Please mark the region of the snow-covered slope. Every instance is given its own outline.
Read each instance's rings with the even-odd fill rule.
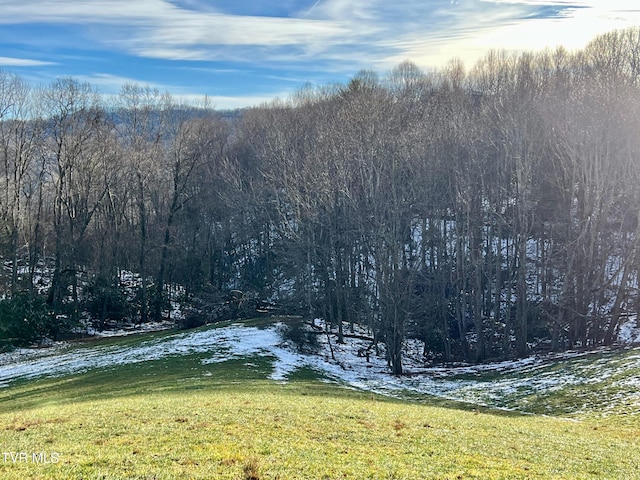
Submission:
[[[361,352],[371,344],[363,338],[346,338],[345,344],[337,344],[333,335],[318,334],[320,347],[318,354],[304,354],[283,340],[279,324],[263,329],[236,324],[223,328],[210,328],[159,335],[136,342],[126,342],[121,344],[73,346],[58,345],[48,349],[26,350],[0,355],[0,387],[7,387],[13,380],[73,374],[99,368],[113,368],[119,365],[143,362],[174,356],[195,354],[203,366],[232,359],[260,356],[272,359],[273,366],[270,378],[279,381],[287,381],[288,375],[302,367],[310,367],[326,379],[351,387],[394,396],[412,396],[429,395],[487,406],[537,412],[557,413],[557,396],[571,398],[571,404],[563,413],[581,411],[607,411],[624,407],[636,411],[640,405],[640,348],[621,352],[601,352],[589,354],[568,354],[562,357],[539,357],[487,365],[450,368],[421,368],[406,357],[407,370],[414,373],[401,377],[391,377],[383,355],[370,355],[368,362]]]

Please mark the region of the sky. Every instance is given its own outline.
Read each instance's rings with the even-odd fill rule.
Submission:
[[[383,74],[407,59],[425,70],[442,67],[455,57],[471,66],[489,50],[536,51],[561,45],[571,50],[582,48],[595,36],[611,30],[640,25],[640,0],[399,0],[153,0],[0,0],[0,68],[37,85],[46,85],[58,78],[70,77],[93,84],[102,94],[116,94],[125,83],[135,83],[169,92],[176,97],[187,99],[207,98],[218,110],[257,105],[277,97],[286,98],[307,84],[346,83],[361,70],[371,70]]]

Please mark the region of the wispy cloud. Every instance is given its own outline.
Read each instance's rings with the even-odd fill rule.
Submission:
[[[485,50],[496,45],[508,45],[511,50],[536,50],[546,46],[551,47],[562,45],[569,49],[582,48],[595,36],[612,30],[640,25],[640,2],[633,0],[610,0],[606,2],[597,0],[581,1],[523,1],[517,3],[555,10],[555,15],[547,14],[516,23],[499,25],[487,31],[477,39],[478,50]],[[482,0],[488,3],[498,4],[513,3],[507,0]]]
[[[124,84],[129,84],[144,83],[132,77],[128,77],[105,73],[94,73],[74,76],[75,79],[81,82],[86,82],[99,88],[102,92],[109,93],[118,93]],[[167,85],[155,83],[145,83],[143,85],[163,91],[168,89]]]
[[[277,98],[285,99],[290,96],[290,91],[278,91],[270,94],[258,95],[238,95],[234,96],[212,95],[207,95],[207,99],[213,107],[219,110],[225,110],[246,107],[257,106],[268,103]],[[176,96],[187,103],[196,104],[204,99],[202,94],[180,94]]]
[[[134,49],[141,43],[159,47],[166,45],[178,46],[209,45],[264,45],[277,46],[321,41],[351,34],[345,26],[334,22],[320,21],[310,19],[231,15],[213,11],[205,12],[180,8],[166,1],[158,0],[80,2],[68,0],[51,1],[37,0],[22,4],[6,0],[0,2],[3,13],[0,24],[31,23],[64,23],[89,26],[98,24],[129,35],[116,40],[122,46],[132,45]],[[101,41],[110,42],[107,37]],[[173,55],[169,49],[169,56]]]
[[[107,98],[115,99],[125,84],[139,84],[163,92],[169,92],[176,103],[197,105],[202,103],[205,98],[214,107],[218,109],[232,109],[257,105],[269,102],[275,98],[287,98],[290,94],[290,90],[276,89],[259,94],[227,95],[210,95],[194,91],[192,87],[172,85],[160,82],[145,82],[135,78],[102,73],[74,76],[78,81],[87,82],[95,87]]]
[[[614,0],[610,2],[573,0],[485,0],[475,1],[451,0],[448,7],[442,1],[440,8],[430,17],[436,24],[436,28],[421,34],[420,29],[407,29],[406,33],[397,35],[391,41],[397,53],[387,59],[394,65],[402,60],[410,59],[421,65],[442,65],[455,56],[471,65],[491,49],[503,49],[511,51],[534,51],[562,45],[569,49],[582,48],[596,35],[618,28],[640,25],[640,2],[633,0]]]
[[[209,61],[280,62],[289,59],[296,62],[341,62],[349,68],[382,65],[413,57],[419,62],[442,62],[461,52],[469,59],[489,46],[503,45],[508,48],[536,48],[542,36],[549,43],[584,43],[584,37],[591,35],[597,21],[600,25],[599,31],[617,25],[612,12],[637,8],[631,0],[612,0],[604,10],[599,1],[529,0],[407,0],[400,5],[386,0],[318,0],[308,8],[292,11],[288,17],[231,14],[196,0],[173,2],[162,0],[121,0],[82,2],[71,0],[17,2],[4,0],[0,4],[3,13],[0,23],[48,23],[71,24],[85,27],[85,35],[103,48],[115,48],[125,53],[141,57],[170,60]],[[578,31],[563,29],[557,18],[573,16],[584,26]]]
[[[189,81],[192,90],[216,82],[216,88],[221,104],[253,99],[262,102],[264,92],[294,88],[294,83],[340,81],[362,69],[386,70],[407,59],[424,68],[443,65],[456,56],[471,64],[489,49],[536,50],[561,44],[571,49],[584,46],[594,35],[616,28],[640,24],[640,0],[406,0],[399,2],[384,0],[274,0],[256,2],[225,0],[95,0],[83,2],[76,0],[0,0],[0,47],[9,42],[13,47],[3,50],[0,64],[20,68],[41,67],[52,75],[83,75],[93,83],[107,89],[136,77],[142,78],[139,83],[156,82],[175,92],[182,82]],[[243,88],[248,88],[244,76],[255,76],[254,86],[248,95],[236,95],[229,80],[236,69]],[[20,28],[24,27],[23,37],[12,36]],[[39,37],[32,32],[43,30],[48,33]],[[35,52],[31,61],[25,52]],[[111,77],[95,73],[107,71]],[[194,75],[185,74],[188,66]],[[228,83],[224,87],[220,76]]]
[[[0,57],[0,66],[17,67],[34,67],[39,66],[54,65],[56,62],[43,61],[30,59],[7,57]]]

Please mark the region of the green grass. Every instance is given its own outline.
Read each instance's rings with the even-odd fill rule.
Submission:
[[[482,391],[483,386],[498,383],[506,386],[500,398],[491,404],[530,413],[581,418],[588,415],[633,414],[640,412],[640,357],[638,349],[591,353],[560,361],[555,361],[502,373],[488,373],[476,378],[476,390]]]
[[[253,357],[213,364],[201,364],[198,354],[145,362],[59,378],[22,381],[0,390],[0,478],[5,479],[419,479],[505,479],[509,478],[624,479],[640,478],[640,417],[619,413],[601,419],[591,415],[570,419],[495,411],[424,397],[401,401],[349,389],[326,382],[310,369],[297,370],[286,383],[270,381],[271,358]],[[33,463],[33,454],[45,453],[57,463]],[[16,456],[20,451],[28,455],[28,461]],[[111,342],[136,342],[131,338]]]

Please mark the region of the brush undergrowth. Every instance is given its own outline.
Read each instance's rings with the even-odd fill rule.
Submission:
[[[0,391],[0,478],[7,479],[338,479],[506,479],[510,478],[625,479],[640,478],[639,417],[620,413],[601,418],[587,416],[570,419],[502,412],[434,399],[398,400],[344,388],[326,381],[310,369],[298,369],[285,383],[268,380],[272,358],[257,356],[204,365],[198,355],[186,355],[92,371],[79,375],[17,382]]]

